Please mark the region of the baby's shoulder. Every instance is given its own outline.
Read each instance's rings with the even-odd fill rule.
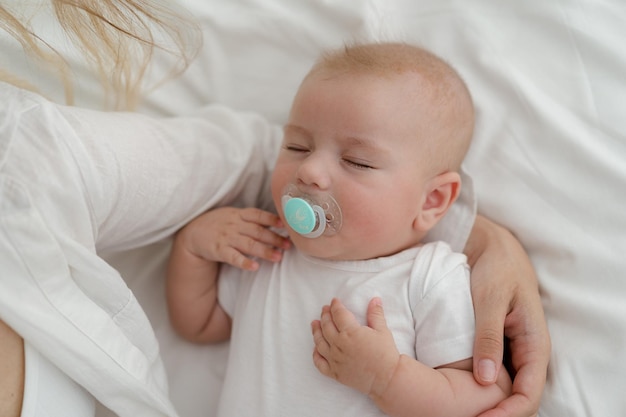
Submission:
[[[437,241],[424,244],[420,247],[415,259],[411,276],[412,281],[419,282],[420,292],[425,296],[431,289],[435,287],[443,281],[454,279],[464,279],[469,276],[469,267],[467,263],[467,257],[462,253],[456,252],[451,249],[450,245],[442,241]]]

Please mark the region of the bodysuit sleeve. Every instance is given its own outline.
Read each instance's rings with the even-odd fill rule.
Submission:
[[[416,261],[410,284],[410,299],[416,301],[412,307],[415,324],[416,342],[415,346],[416,356],[419,361],[431,367],[436,367],[472,357],[475,328],[474,313],[470,291],[469,270],[465,255],[451,251],[445,242],[434,242],[423,246]]]

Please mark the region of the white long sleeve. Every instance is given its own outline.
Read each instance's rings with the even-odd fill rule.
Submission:
[[[0,84],[0,263],[0,316],[33,347],[120,416],[176,416],[168,397],[167,381],[151,326],[143,311],[119,274],[99,257],[95,251],[136,247],[164,238],[205,209],[222,204],[265,205],[258,197],[270,194],[264,190],[280,139],[280,130],[250,114],[238,114],[221,107],[205,108],[193,117],[157,120],[136,114],[95,112],[57,105],[6,84]]]

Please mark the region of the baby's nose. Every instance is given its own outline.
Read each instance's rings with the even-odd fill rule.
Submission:
[[[322,156],[313,154],[306,158],[301,164],[298,170],[298,179],[303,183],[310,186],[314,186],[320,189],[327,189],[330,185],[329,165]]]

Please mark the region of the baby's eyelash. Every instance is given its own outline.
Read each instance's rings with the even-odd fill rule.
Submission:
[[[292,145],[286,145],[282,147],[284,148],[283,149],[290,151],[299,152],[306,152],[310,151],[306,148],[300,146]]]
[[[354,160],[347,159],[343,159],[345,163],[355,168],[364,170],[373,169],[373,167],[364,163],[354,161]]]

